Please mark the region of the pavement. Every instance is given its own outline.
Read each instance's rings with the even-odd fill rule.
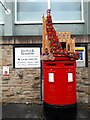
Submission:
[[[2,104],[0,107],[2,107],[2,116],[1,114],[2,119],[0,120],[48,120],[46,119],[45,118],[43,110],[43,104]],[[74,118],[70,117],[73,116],[74,116],[73,111],[69,111],[69,115],[67,112],[67,120],[89,120],[90,118],[90,111],[89,111],[90,109],[88,109],[88,105],[86,104],[77,104],[77,115],[75,112],[76,117]],[[61,119],[54,119],[57,120],[64,120],[63,118]],[[66,116],[66,113],[64,113],[64,116]],[[57,114],[60,115],[60,113]]]

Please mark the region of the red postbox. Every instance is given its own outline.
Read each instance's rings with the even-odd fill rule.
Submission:
[[[45,61],[43,62],[44,74],[44,103],[49,105],[58,106],[64,106],[76,104],[76,60],[73,59],[68,57],[59,57],[57,58],[53,61]]]
[[[65,112],[67,113],[68,108],[64,111],[63,110],[65,109],[61,109],[60,112],[58,112],[57,111],[57,109],[49,109],[52,108],[57,108],[64,107],[64,108],[76,105],[76,59],[80,58],[79,57],[79,54],[75,52],[75,39],[72,39],[69,32],[59,32],[61,33],[56,32],[54,28],[52,23],[52,19],[50,13],[51,10],[49,8],[47,11],[47,17],[46,19],[43,15],[43,31],[42,44],[43,42],[42,49],[43,52],[42,57],[43,62],[44,76],[44,110],[46,115],[55,116],[55,114],[55,113],[57,114],[56,116],[58,116],[58,113],[63,116],[59,119],[62,120],[63,117],[63,120],[64,120]],[[53,120],[59,120],[58,117]],[[73,111],[74,110],[70,109],[68,110]],[[51,120],[52,120],[53,117],[51,117]],[[50,111],[54,110],[53,111],[53,112]],[[72,118],[69,119],[72,120]],[[70,111],[69,113],[71,113]],[[67,116],[66,119],[67,120]]]

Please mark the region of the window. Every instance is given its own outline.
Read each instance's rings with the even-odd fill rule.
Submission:
[[[51,0],[51,2],[50,7],[52,11],[53,21],[60,22],[58,21],[63,22],[63,21],[66,22],[79,22],[83,21],[83,0],[62,0],[64,1],[60,0]]]
[[[42,15],[45,14],[46,14],[47,9],[50,8],[51,10],[51,11],[53,18],[53,22],[56,23],[73,23],[84,22],[83,15],[83,0],[73,0],[75,1],[71,0],[24,0],[26,1],[22,0],[15,0],[15,12],[16,10],[15,18],[15,22],[18,23],[41,23],[42,21]]]
[[[4,22],[4,10],[2,4],[0,2],[0,24],[3,24]],[[4,3],[4,0],[1,0],[2,3]]]
[[[36,23],[40,23],[42,19],[42,15],[46,12],[48,4],[47,5],[47,0],[24,0],[26,1],[22,0],[14,0],[17,2],[16,5],[16,21],[20,22],[18,21],[25,22]]]

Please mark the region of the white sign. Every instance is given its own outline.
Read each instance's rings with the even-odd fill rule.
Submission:
[[[54,73],[49,73],[49,82],[54,82]]]
[[[72,73],[68,73],[68,82],[73,82],[73,74]]]
[[[3,76],[9,76],[9,66],[3,66]]]
[[[78,53],[79,51],[80,57],[78,60],[76,60],[77,67],[85,67],[85,61],[86,63],[85,54],[85,47],[75,47],[75,49]]]
[[[40,67],[40,48],[38,47],[16,47],[15,50],[15,68],[33,68],[34,67],[35,68]]]

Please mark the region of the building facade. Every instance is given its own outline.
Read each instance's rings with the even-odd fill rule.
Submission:
[[[42,91],[43,91],[42,82],[43,77],[42,72],[42,66],[36,67],[28,67],[24,68],[24,67],[20,68],[20,67],[16,68],[15,65],[15,48],[40,48],[41,51],[42,41],[42,18],[43,14],[46,15],[47,9],[50,8],[51,10],[52,17],[54,26],[57,32],[70,32],[73,39],[74,37],[76,41],[76,46],[81,47],[85,47],[85,65],[80,67],[77,67],[77,73],[76,71],[77,79],[77,94],[78,102],[88,102],[88,95],[90,94],[90,90],[87,89],[90,84],[88,81],[88,62],[90,58],[89,59],[90,43],[90,23],[89,25],[90,16],[88,11],[90,10],[90,2],[87,0],[75,0],[75,2],[72,1],[74,0],[68,0],[68,2],[59,0],[53,1],[55,0],[39,0],[41,1],[33,0],[25,0],[27,1],[21,0],[2,0],[2,2],[6,8],[11,10],[11,14],[5,14],[5,10],[0,3],[0,78],[1,96],[3,97],[0,97],[2,102],[15,103],[23,103],[28,102],[33,103],[37,103],[41,102],[43,96]],[[9,66],[9,75],[4,75],[3,70],[4,66]]]

